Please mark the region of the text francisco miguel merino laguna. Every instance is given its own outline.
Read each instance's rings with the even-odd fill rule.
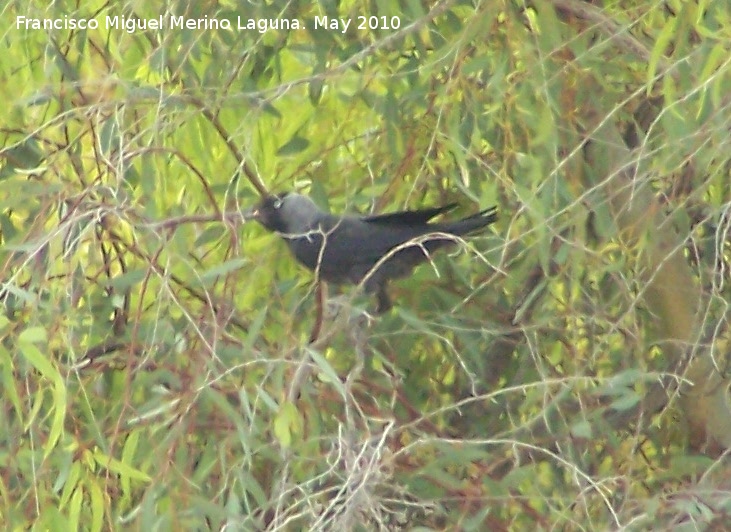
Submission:
[[[159,17],[143,19],[120,16],[106,16],[103,21],[106,28],[122,29],[130,33],[138,31],[163,29],[234,30],[255,30],[261,33],[271,30],[293,30],[304,29],[304,23],[297,19],[257,19],[237,17],[235,25],[229,18],[187,18],[183,16],[161,15]],[[31,18],[23,16],[16,16],[16,29],[47,30],[78,29],[99,29],[99,20],[92,18],[78,18],[66,17],[50,19]],[[351,19],[342,19],[324,16],[316,17],[314,19],[314,28],[345,31],[351,23]],[[382,17],[369,17],[375,19]]]

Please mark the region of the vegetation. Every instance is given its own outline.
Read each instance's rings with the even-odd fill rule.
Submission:
[[[728,2],[559,0],[391,2],[130,2],[9,0],[0,12],[0,34],[6,44],[0,74],[6,104],[0,111],[0,520],[14,530],[498,530],[711,529],[729,520],[731,492],[726,453],[731,447],[731,409],[728,374],[731,251],[731,6]],[[321,290],[277,238],[240,216],[262,193],[301,190],[334,212],[378,212],[458,201],[463,215],[497,203],[501,215],[493,230],[390,286],[397,308],[370,320],[371,300],[354,290]],[[56,29],[35,29],[32,20],[56,20]],[[170,27],[170,14],[197,27]]]

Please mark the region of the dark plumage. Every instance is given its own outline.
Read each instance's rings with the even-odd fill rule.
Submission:
[[[336,284],[363,282],[366,292],[376,294],[378,303],[376,311],[382,313],[392,306],[385,288],[389,280],[408,276],[416,265],[429,260],[429,254],[454,242],[454,237],[471,234],[483,229],[497,219],[496,208],[492,207],[460,220],[445,222],[428,223],[431,219],[455,208],[455,204],[421,210],[397,212],[374,216],[335,216],[320,210],[310,198],[295,193],[265,197],[250,215],[265,227],[281,235],[299,262],[317,273],[320,279]]]

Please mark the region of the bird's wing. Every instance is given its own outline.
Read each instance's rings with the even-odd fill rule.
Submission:
[[[430,232],[425,224],[410,226],[398,224],[368,223],[360,219],[349,218],[342,222],[338,230],[326,237],[327,242],[322,261],[330,273],[347,272],[347,277],[356,283],[385,256],[394,253],[389,258],[389,262],[396,261],[405,272],[413,266],[426,258],[424,251],[432,247],[431,243],[406,247],[397,251],[391,251],[402,245],[413,240],[418,242],[423,235]],[[404,274],[393,275],[384,271],[386,277],[396,277]]]
[[[368,223],[392,225],[412,225],[425,224],[430,220],[436,216],[454,209],[457,205],[455,202],[444,206],[418,210],[410,210],[390,213],[372,216],[364,217],[361,220]]]

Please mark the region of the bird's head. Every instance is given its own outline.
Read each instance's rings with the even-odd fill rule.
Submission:
[[[324,214],[310,198],[296,193],[285,193],[283,194],[266,196],[251,212],[251,217],[269,230],[287,234],[303,233],[313,228]]]

